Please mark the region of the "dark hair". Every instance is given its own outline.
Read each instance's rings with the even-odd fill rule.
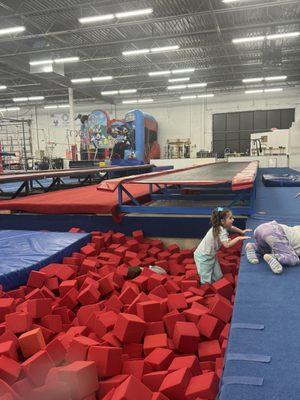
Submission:
[[[140,267],[128,267],[128,270],[126,278],[130,280],[135,278],[141,274],[142,270]]]
[[[220,231],[221,220],[226,218],[227,216],[230,212],[230,210],[225,208],[215,208],[211,216],[211,224],[213,228],[213,235],[215,238],[219,235]]]

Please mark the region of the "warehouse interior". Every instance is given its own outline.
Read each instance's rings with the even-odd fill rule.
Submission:
[[[0,0],[0,374],[0,400],[138,400],[141,396],[146,400],[231,400],[298,399],[300,390],[297,345],[300,332],[298,280],[300,272],[300,2],[295,0]]]

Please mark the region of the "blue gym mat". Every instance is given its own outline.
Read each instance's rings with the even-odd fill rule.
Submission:
[[[4,193],[8,193],[13,192],[18,190],[22,183],[22,181],[18,181],[20,182],[14,182],[2,184],[0,184],[0,188]],[[50,186],[53,180],[49,178],[45,178],[38,181],[46,188]],[[62,180],[65,184],[70,184],[75,183],[79,182],[77,178],[73,178],[63,177]],[[36,189],[41,189],[41,188],[36,181],[33,181],[33,187]]]
[[[244,254],[241,259],[241,263],[236,296],[224,371],[219,398],[221,400],[300,400],[300,339],[300,266],[285,268],[282,275],[274,275],[266,264],[262,261],[257,265],[252,265],[247,262]],[[257,189],[256,212],[248,221],[248,227],[255,229],[259,224],[275,219],[279,222],[291,225],[300,225],[300,199],[294,198],[299,189],[295,188],[271,187],[264,187],[261,180],[261,176],[265,171],[273,173],[268,169],[259,171]],[[236,323],[261,324],[265,329],[238,329],[234,327]],[[257,386],[246,384],[252,377],[263,378],[262,386]],[[271,362],[261,362],[269,360],[262,360],[260,356],[271,356]],[[259,361],[248,361],[253,358]],[[288,173],[294,173],[291,169]]]
[[[34,231],[4,230],[0,230],[0,283],[5,290],[10,290],[26,283],[31,270],[38,270],[42,267],[50,263],[57,263],[62,261],[63,257],[69,256],[74,252],[78,251],[84,245],[90,241],[90,234],[52,232]]]

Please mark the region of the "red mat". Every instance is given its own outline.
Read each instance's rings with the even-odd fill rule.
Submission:
[[[63,190],[47,193],[39,194],[11,200],[0,200],[0,210],[6,210],[48,214],[115,214],[117,205],[117,191],[111,192],[97,190],[97,185],[94,185],[85,187]],[[137,198],[141,198],[146,197],[149,193],[147,185],[128,184],[124,186]],[[124,201],[130,199],[123,193]]]

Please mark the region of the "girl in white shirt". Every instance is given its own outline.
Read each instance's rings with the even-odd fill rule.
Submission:
[[[223,275],[217,259],[217,252],[222,245],[226,248],[230,248],[240,241],[250,238],[243,235],[247,232],[251,231],[251,229],[242,230],[232,225],[234,221],[233,215],[230,210],[220,207],[219,207],[213,211],[211,218],[211,224],[212,226],[198,246],[194,253],[194,258],[201,281],[201,283],[212,283],[222,278]],[[228,235],[228,231],[241,235],[231,240]]]

